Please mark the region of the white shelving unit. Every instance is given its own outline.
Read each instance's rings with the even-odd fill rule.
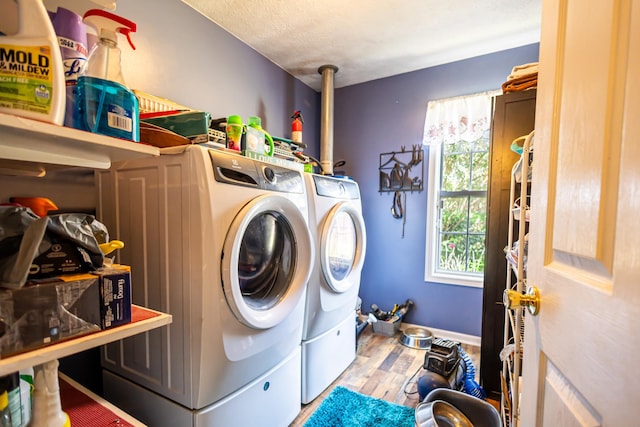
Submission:
[[[171,323],[172,319],[171,315],[134,305],[134,310],[141,310],[153,316],[145,319],[109,329],[69,339],[28,352],[0,359],[0,376],[6,375],[10,373],[74,354],[92,348],[148,331]]]
[[[137,143],[43,122],[6,114],[0,113],[0,174],[16,172],[20,175],[30,175],[37,176],[47,169],[65,167],[78,167],[98,169],[108,169],[112,162],[148,156],[159,156],[159,148],[141,143]]]
[[[160,156],[159,148],[144,144],[128,141],[6,114],[0,113],[0,175],[37,176],[44,176],[47,170],[74,167],[94,169],[108,169],[112,162],[148,156]],[[35,350],[0,359],[0,375],[4,375],[29,367],[39,365],[82,351],[151,330],[171,323],[173,316],[134,305],[133,310],[143,313],[142,319],[125,325],[67,340]]]
[[[530,168],[533,155],[533,131],[523,139],[521,158],[513,165],[511,176],[509,228],[508,241],[505,251],[507,260],[507,272],[505,292],[512,290],[522,295],[527,289],[526,284],[526,267],[528,227],[530,208],[529,204],[530,184]],[[524,318],[525,308],[521,307],[510,310],[505,307],[504,348],[501,357],[503,361],[501,410],[504,427],[519,427],[519,403],[524,333]]]

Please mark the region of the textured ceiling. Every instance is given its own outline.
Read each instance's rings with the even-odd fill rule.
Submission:
[[[248,45],[297,78],[316,90],[321,89],[321,75],[317,72],[320,66],[330,64],[339,67],[333,81],[336,88],[364,82],[523,45],[538,42],[541,17],[541,0],[296,0],[182,0]]]

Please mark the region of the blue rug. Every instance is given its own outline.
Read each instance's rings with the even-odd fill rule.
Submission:
[[[414,409],[377,399],[357,393],[341,386],[337,386],[320,405],[304,425],[306,427],[414,427]]]

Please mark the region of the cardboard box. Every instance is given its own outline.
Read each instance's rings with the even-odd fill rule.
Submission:
[[[106,329],[131,322],[131,282],[130,267],[122,265],[115,265],[108,269],[103,269],[95,273],[99,278],[101,329]]]
[[[74,337],[125,324],[131,322],[131,305],[130,272],[128,266],[116,266],[91,273],[75,275],[66,275],[33,281],[18,289],[0,289],[0,356],[5,356],[32,350]]]

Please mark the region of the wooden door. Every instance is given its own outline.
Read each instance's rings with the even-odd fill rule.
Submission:
[[[631,426],[640,423],[640,383],[637,372],[640,347],[640,0],[597,0],[586,2],[575,0],[543,0],[542,32],[533,165],[531,230],[529,241],[528,285],[539,287],[541,299],[539,316],[526,316],[520,422],[521,426]]]

